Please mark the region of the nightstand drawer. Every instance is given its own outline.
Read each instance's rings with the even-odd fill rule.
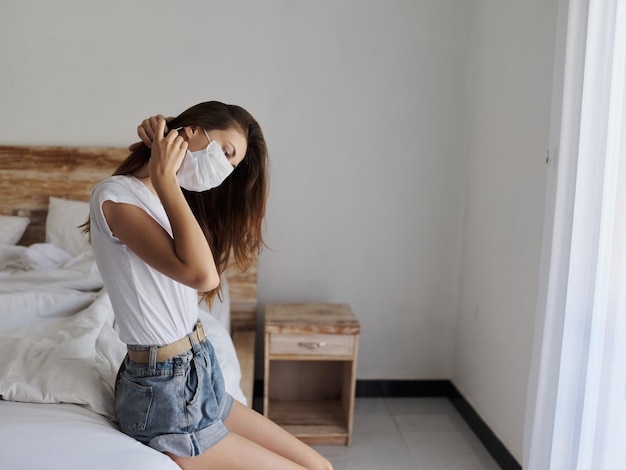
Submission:
[[[270,355],[286,355],[309,356],[352,356],[354,351],[354,335],[316,334],[283,334],[270,334]]]

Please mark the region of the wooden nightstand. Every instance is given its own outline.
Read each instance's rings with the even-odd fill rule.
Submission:
[[[265,310],[264,414],[278,424],[303,441],[314,445],[331,444],[350,445],[352,435],[357,359],[360,325],[347,304],[320,304],[267,304]]]

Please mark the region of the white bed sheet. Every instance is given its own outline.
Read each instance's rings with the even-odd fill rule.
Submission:
[[[148,469],[155,470],[169,470],[180,469],[168,457],[144,445],[120,432],[109,420],[80,406],[71,404],[37,404],[0,401],[0,467],[9,470],[31,470],[39,468],[55,469],[128,470]]]
[[[94,263],[88,253],[56,264],[47,259],[25,260],[25,250],[4,250],[0,248],[5,270],[0,271],[0,403],[0,468],[15,469],[50,468],[130,469],[145,468],[157,469],[178,468],[166,457],[118,431],[113,421],[113,381],[126,351],[115,329],[113,310]],[[213,345],[225,379],[227,392],[246,405],[246,399],[240,387],[241,372],[232,340],[228,331],[215,317],[203,309],[199,309],[199,317],[204,323],[207,336]]]

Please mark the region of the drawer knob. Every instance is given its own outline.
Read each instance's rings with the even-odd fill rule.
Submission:
[[[297,346],[309,349],[318,349],[326,345],[324,342],[299,342]]]

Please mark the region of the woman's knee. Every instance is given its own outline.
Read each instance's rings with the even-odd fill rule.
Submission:
[[[329,460],[328,460],[324,457],[320,455],[320,458],[319,465],[311,469],[312,470],[333,470],[333,466]]]

